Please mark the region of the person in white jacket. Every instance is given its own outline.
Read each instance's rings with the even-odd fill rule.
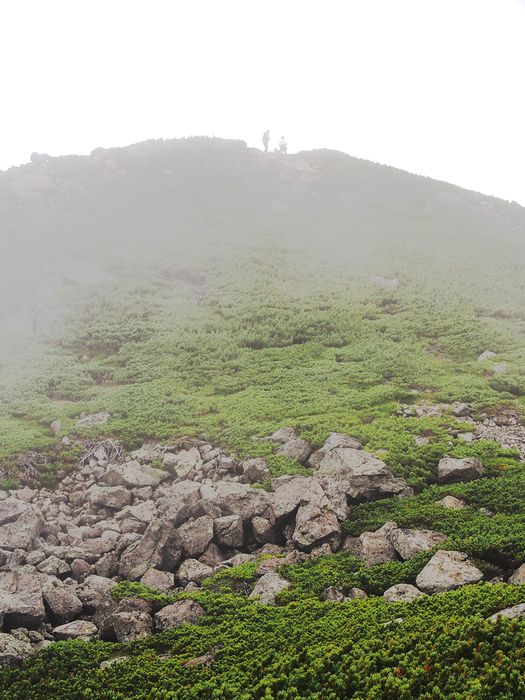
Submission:
[[[286,155],[287,153],[287,142],[284,136],[281,136],[281,138],[279,142],[279,149],[281,153],[282,154]]]

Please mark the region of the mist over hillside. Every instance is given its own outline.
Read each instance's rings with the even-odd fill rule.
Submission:
[[[182,140],[146,142],[123,148],[97,149],[89,156],[48,157],[34,154],[32,163],[0,173],[0,220],[3,242],[0,306],[3,326],[29,330],[44,328],[57,296],[66,286],[94,287],[129,276],[166,275],[172,267],[187,267],[198,278],[211,270],[235,265],[237,261],[260,251],[301,256],[291,265],[304,265],[305,274],[331,276],[330,270],[344,271],[349,280],[366,280],[367,276],[403,277],[403,284],[414,284],[418,277],[436,288],[448,288],[450,275],[461,275],[463,283],[457,285],[457,294],[472,300],[477,294],[480,304],[494,302],[494,287],[504,303],[511,303],[524,288],[506,289],[508,279],[525,258],[525,211],[517,205],[331,151],[317,150],[283,158],[278,154],[264,154],[238,141],[193,138]],[[475,281],[475,291],[468,288]]]

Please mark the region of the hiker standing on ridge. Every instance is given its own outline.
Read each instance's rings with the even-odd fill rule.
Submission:
[[[263,135],[262,137],[262,141],[264,146],[264,152],[267,153],[270,139],[270,131],[266,130]]]
[[[286,155],[287,153],[287,144],[286,140],[284,136],[281,136],[281,138],[279,144],[279,149],[281,154]]]

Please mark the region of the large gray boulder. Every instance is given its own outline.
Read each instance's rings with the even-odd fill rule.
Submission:
[[[32,549],[35,541],[42,533],[44,526],[44,520],[42,516],[35,506],[16,499],[7,499],[4,501],[0,501],[0,515],[2,512],[2,504],[8,502],[2,517],[4,524],[0,525],[0,549],[13,550],[19,549],[28,550]]]
[[[167,592],[173,589],[175,585],[175,575],[171,572],[163,571],[153,568],[149,568],[140,580],[141,583],[151,588]]]
[[[189,480],[183,480],[168,486],[162,485],[156,490],[160,497],[157,502],[157,506],[164,519],[170,521],[173,526],[176,527],[184,523],[198,512],[201,500],[200,483]]]
[[[461,482],[465,482],[477,479],[481,477],[483,472],[483,466],[481,462],[478,458],[474,457],[459,459],[448,457],[443,457],[438,464],[438,483],[443,484]]]
[[[261,577],[256,584],[249,597],[255,599],[259,602],[269,605],[275,605],[278,594],[290,587],[291,583],[275,572],[269,572]]]
[[[389,533],[389,539],[397,553],[405,560],[410,559],[420,552],[427,550],[444,541],[448,537],[444,534],[430,530],[423,530],[398,528]]]
[[[149,602],[139,598],[125,598],[113,607],[109,606],[106,615],[99,615],[96,620],[99,621],[99,636],[103,639],[110,641],[125,642],[150,635],[153,631],[153,619],[151,613],[151,606]]]
[[[21,626],[31,628],[36,627],[44,620],[45,614],[40,577],[38,573],[31,569],[23,567],[14,571],[0,573],[0,611],[4,613],[4,624],[10,628]]]
[[[103,478],[104,482],[110,486],[123,486],[127,488],[137,488],[149,486],[155,487],[169,476],[166,472],[152,467],[148,465],[140,464],[136,459],[122,464],[111,466],[106,472]]]
[[[314,477],[293,476],[288,475],[272,479],[271,486],[274,493],[273,500],[273,505],[276,519],[279,520],[287,517],[295,512],[299,506],[310,504],[314,505],[320,508],[330,508],[331,504],[323,489],[320,480]]]
[[[260,458],[249,458],[242,461],[240,465],[243,471],[244,476],[250,483],[261,483],[270,477],[270,471],[264,459]]]
[[[204,609],[196,601],[189,599],[184,599],[164,607],[155,614],[155,628],[159,632],[180,627],[188,624],[192,625],[196,624],[205,613]]]
[[[321,461],[317,473],[329,498],[335,493],[344,493],[349,498],[355,501],[363,501],[398,495],[409,495],[411,491],[403,479],[394,477],[385,463],[373,455],[357,449],[348,447],[340,447],[332,450],[325,455]]]
[[[150,522],[141,538],[127,548],[121,556],[118,568],[118,572],[121,577],[130,580],[138,580],[152,567],[164,570],[173,570],[180,560],[182,552],[176,538],[176,531],[169,520],[156,516]]]
[[[218,544],[224,547],[231,548],[237,548],[243,545],[244,536],[242,518],[238,515],[231,515],[218,518],[213,522],[213,526],[215,539]]]
[[[483,579],[483,574],[477,567],[468,560],[467,554],[456,551],[439,550],[431,559],[418,575],[416,579],[416,584],[418,588],[427,593],[439,593],[457,588],[464,585],[476,583]]]
[[[76,594],[83,604],[86,613],[91,614],[99,607],[103,599],[116,584],[116,581],[97,575],[93,574],[86,577],[82,585],[77,588]]]
[[[182,562],[177,572],[177,576],[181,585],[185,586],[189,583],[200,583],[205,579],[213,575],[214,571],[212,567],[195,559],[189,558]]]
[[[24,660],[32,654],[32,649],[30,643],[20,640],[9,634],[4,633],[0,633],[0,668],[8,666],[20,665]]]
[[[130,492],[123,486],[105,486],[92,485],[86,492],[87,500],[94,506],[98,506],[118,510],[130,504],[132,498]]]
[[[319,507],[313,503],[307,503],[300,506],[297,512],[295,520],[295,528],[292,537],[292,541],[297,548],[308,551],[315,545],[340,534],[340,528],[337,517],[331,509]]]
[[[192,557],[197,557],[205,551],[213,539],[214,533],[214,521],[208,514],[201,517],[187,521],[176,530],[176,540],[177,546],[185,556]]]
[[[525,583],[525,562],[509,577],[508,582],[510,584],[516,585]]]
[[[184,480],[189,475],[192,470],[202,466],[202,459],[197,447],[193,447],[188,450],[182,450],[176,453],[167,452],[164,456],[163,461],[164,466],[174,475]]]
[[[243,522],[250,521],[257,516],[273,521],[274,513],[271,495],[261,489],[256,489],[244,484],[224,481],[220,482],[205,481],[200,488],[202,498],[217,506],[223,515],[238,515],[242,518]]]
[[[45,607],[51,620],[54,625],[61,625],[69,622],[73,620],[81,614],[83,609],[83,604],[73,591],[64,585],[57,579],[50,577],[43,585],[42,590]]]

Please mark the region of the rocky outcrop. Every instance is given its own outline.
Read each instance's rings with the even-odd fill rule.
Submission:
[[[259,602],[269,605],[275,605],[278,594],[291,586],[290,582],[285,579],[276,572],[269,572],[261,577],[257,582],[249,597],[255,599]]]
[[[482,580],[483,574],[476,566],[469,561],[467,554],[461,552],[441,550],[436,553],[418,575],[416,579],[416,584],[418,588],[427,593],[439,593],[457,588],[461,586],[478,582]]]

